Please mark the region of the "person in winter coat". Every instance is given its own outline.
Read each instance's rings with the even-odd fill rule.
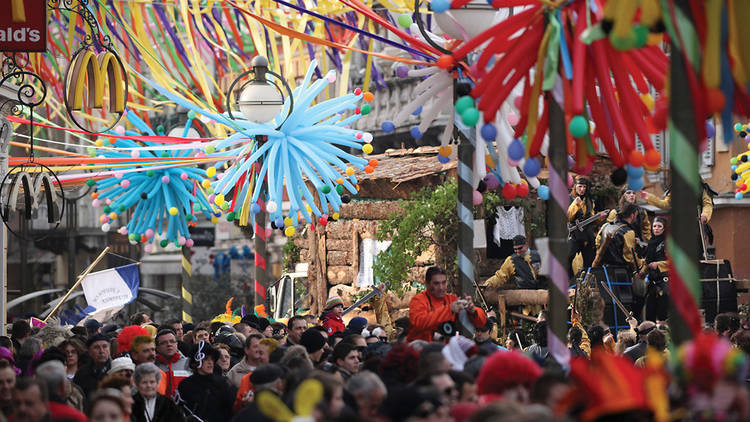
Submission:
[[[190,360],[190,366],[194,373],[179,384],[176,394],[176,401],[183,406],[188,415],[193,414],[206,422],[225,422],[232,419],[232,409],[236,388],[224,377],[214,374],[214,366],[219,357],[219,352],[204,341],[200,341],[197,345],[196,349]]]
[[[189,359],[179,352],[177,340],[174,332],[170,329],[162,329],[157,334],[155,338],[156,346],[156,364],[167,376],[165,395],[171,398],[180,382],[192,374],[189,364]]]
[[[347,328],[343,322],[342,315],[344,310],[344,306],[342,298],[338,296],[333,296],[327,299],[325,306],[324,311],[321,315],[320,320],[322,321],[322,325],[327,331],[329,335],[330,335],[336,332],[343,332]]]
[[[133,422],[180,422],[184,421],[184,417],[178,408],[170,398],[156,392],[163,372],[151,362],[138,365],[135,370],[133,376],[137,390],[137,392],[133,397],[134,402],[132,406],[132,412],[129,419]]]

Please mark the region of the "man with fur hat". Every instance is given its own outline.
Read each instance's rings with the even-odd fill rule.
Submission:
[[[489,287],[496,288],[512,281],[518,289],[536,289],[540,287],[536,272],[532,265],[532,259],[525,236],[519,235],[513,238],[514,254],[507,257],[498,271],[485,282]]]
[[[89,396],[97,387],[98,382],[106,376],[111,366],[110,347],[110,341],[108,337],[102,334],[95,334],[88,339],[87,343],[88,353],[91,358],[90,362],[78,370],[73,380],[81,389],[86,396]]]

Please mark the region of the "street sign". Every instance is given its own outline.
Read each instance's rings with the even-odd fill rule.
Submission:
[[[47,22],[47,0],[11,0],[1,2],[0,11],[0,51],[17,52],[46,52]]]

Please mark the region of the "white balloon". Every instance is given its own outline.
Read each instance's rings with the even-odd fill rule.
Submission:
[[[373,138],[373,136],[371,133],[367,132],[365,132],[364,134],[363,132],[362,140],[367,143],[368,143],[372,142]]]
[[[110,224],[108,223],[104,223],[103,225],[102,223],[101,230],[104,232],[108,232],[110,229]]]
[[[274,213],[276,212],[278,208],[277,204],[273,201],[268,201],[266,204],[266,211],[269,213]]]

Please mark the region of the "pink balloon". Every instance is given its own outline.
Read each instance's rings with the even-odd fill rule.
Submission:
[[[508,165],[512,167],[514,167],[518,166],[519,162],[513,160],[509,158],[507,160]]]
[[[473,204],[475,205],[479,205],[481,204],[483,200],[483,196],[482,195],[479,191],[475,190],[473,192]]]
[[[130,180],[125,179],[120,182],[120,186],[125,189],[129,188],[130,184]]]
[[[111,205],[112,201],[111,199],[107,198],[105,202],[107,205]]]
[[[97,208],[101,206],[99,199],[94,199],[92,202],[92,206],[93,208]]]
[[[123,135],[125,132],[125,128],[121,125],[119,125],[114,128],[115,133],[120,134],[118,135]]]
[[[128,230],[127,227],[123,226],[118,231],[119,233],[123,235],[127,235],[128,234]]]
[[[510,125],[513,126],[517,125],[519,121],[519,115],[514,112],[510,112],[507,117],[507,120]]]
[[[187,239],[185,245],[185,246],[189,247],[193,247],[194,245],[194,240],[192,239]]]
[[[131,153],[131,157],[134,158],[139,158],[140,156],[140,152],[137,150],[132,150]]]
[[[568,174],[568,188],[572,188],[574,183],[574,180],[571,174]]]
[[[520,109],[522,104],[522,96],[519,95],[514,98],[513,103],[516,109]]]
[[[187,239],[183,236],[180,236],[178,239],[178,244],[182,246],[186,244]]]
[[[145,233],[146,237],[150,239],[151,238],[154,236],[154,232],[153,229],[150,228],[145,231]]]
[[[154,248],[154,247],[151,243],[145,245],[144,249],[146,253],[152,253]]]
[[[332,72],[327,75],[327,79],[329,83],[334,83],[336,80],[336,74]]]
[[[123,173],[121,171],[118,171],[114,172],[114,177],[118,179],[121,179],[123,177]]]
[[[180,178],[183,180],[187,180],[188,178],[188,177],[187,173],[184,172],[180,174]]]
[[[161,179],[162,183],[167,184],[171,183],[170,182],[170,179],[168,175],[163,175]]]

